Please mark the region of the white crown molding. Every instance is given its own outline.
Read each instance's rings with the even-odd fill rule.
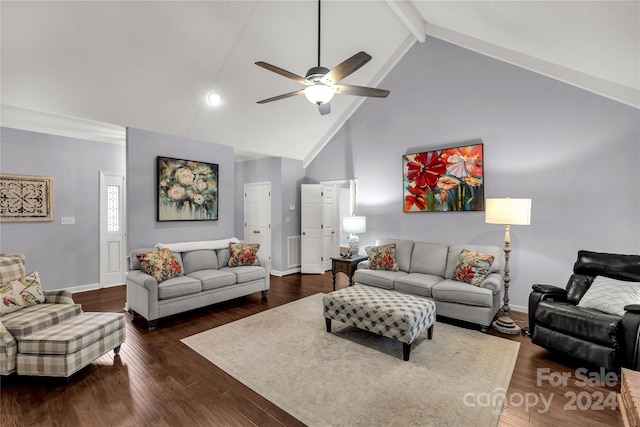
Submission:
[[[81,139],[85,140],[126,145],[126,127],[85,119],[48,113],[2,104],[0,111],[0,126],[10,128]]]

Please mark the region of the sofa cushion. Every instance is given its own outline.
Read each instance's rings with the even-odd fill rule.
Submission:
[[[214,269],[207,269],[190,273],[189,276],[200,281],[202,286],[202,291],[210,290],[232,285],[236,283],[236,276],[232,273],[226,271]]]
[[[187,276],[181,276],[169,279],[168,279],[158,284],[158,297],[160,300],[169,299],[201,292],[202,288],[200,280]]]
[[[394,243],[396,244],[396,251],[395,258],[398,264],[400,271],[409,272],[410,268],[411,258],[414,245],[414,242],[410,240],[384,238],[377,240],[376,245],[379,246]]]
[[[231,255],[230,250],[229,248],[225,248],[221,249],[217,249],[216,251],[218,256],[218,262],[219,268],[226,266],[228,266],[228,263]]]
[[[408,273],[400,271],[397,272],[385,270],[358,269],[354,273],[354,282],[357,283],[373,286],[385,289],[394,289],[394,280],[407,275]]]
[[[469,284],[448,279],[446,279],[432,286],[432,297],[437,301],[450,302],[482,307],[492,307],[493,303],[493,293],[491,289],[474,286],[470,286]]]
[[[40,281],[39,273],[37,271],[28,275],[1,285],[0,286],[0,315],[4,315],[33,305],[45,302],[45,296]]]
[[[538,306],[535,314],[536,324],[541,324],[553,330],[560,331],[568,335],[582,339],[591,342],[601,343],[610,346],[617,342],[618,334],[618,327],[620,323],[620,316],[604,313],[600,311],[576,306],[570,303],[561,303],[557,302],[541,301]]]
[[[464,248],[458,257],[454,271],[451,277],[454,280],[468,283],[475,286],[479,286],[482,283],[489,273],[490,267],[494,260],[494,256],[492,255],[471,251]]]
[[[438,276],[444,279],[446,267],[448,251],[448,246],[431,243],[416,242],[414,245],[411,258],[410,273],[421,273]]]
[[[238,243],[230,242],[229,245],[230,253],[230,257],[227,265],[231,267],[242,266],[259,266],[260,264],[257,254],[261,244],[255,243]]]
[[[136,256],[143,270],[148,274],[155,278],[159,283],[167,280],[168,279],[178,277],[182,275],[183,270],[182,266],[171,251],[166,248],[138,254]]]
[[[24,336],[29,335],[78,315],[83,312],[80,304],[51,304],[45,303],[28,307],[19,311],[8,314],[2,317],[2,322],[9,332],[18,340]]]
[[[640,304],[640,282],[631,282],[618,280],[602,276],[596,276],[592,283],[578,304],[579,307],[595,309],[605,313],[614,314],[622,317],[625,313],[624,307],[628,305]]]
[[[194,272],[202,270],[217,270],[219,267],[217,254],[215,250],[208,250],[193,250],[182,253],[182,258],[184,269],[184,274],[187,275]]]
[[[396,245],[395,243],[379,246],[372,246],[366,248],[368,256],[368,268],[374,270],[381,270],[398,271],[399,267],[395,259]]]
[[[396,290],[402,292],[430,298],[432,297],[432,287],[443,280],[443,277],[435,275],[419,273],[412,273],[398,278],[394,280],[394,286]]]
[[[503,251],[496,246],[486,245],[474,245],[468,244],[466,245],[450,245],[447,257],[447,265],[444,277],[448,278],[452,277],[457,261],[459,255],[462,251],[464,249],[471,251],[492,255],[494,256],[494,260],[489,269],[489,273],[502,271],[502,265]]]
[[[238,283],[245,283],[265,278],[265,271],[264,267],[260,266],[239,266],[235,267],[226,267],[221,270],[231,273],[235,275],[236,281]]]
[[[24,254],[18,253],[9,253],[5,254],[0,254],[0,284],[7,283],[25,276],[25,258]]]

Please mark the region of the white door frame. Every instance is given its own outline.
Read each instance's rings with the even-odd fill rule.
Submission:
[[[127,270],[126,259],[126,202],[125,179],[124,175],[116,173],[100,171],[99,184],[99,265],[100,272],[99,287],[101,288],[125,283],[125,275]],[[117,232],[111,232],[107,230],[107,186],[116,183],[120,184],[118,214],[118,222],[120,226]],[[117,258],[115,262],[109,257],[114,254],[114,250]]]

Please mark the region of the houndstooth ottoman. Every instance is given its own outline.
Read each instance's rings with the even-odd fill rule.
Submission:
[[[323,301],[327,332],[331,332],[331,320],[337,320],[364,330],[397,340],[403,343],[403,352],[404,360],[408,362],[412,342],[427,329],[428,339],[432,339],[433,329],[436,319],[436,304],[430,300],[394,291],[363,285],[354,285],[325,295]]]

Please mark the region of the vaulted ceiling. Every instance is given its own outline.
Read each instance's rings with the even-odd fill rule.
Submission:
[[[299,89],[300,84],[254,65],[261,60],[303,76],[310,67],[317,65],[317,1],[245,1],[1,1],[0,6],[2,126],[12,127],[111,142],[123,142],[125,126],[233,146],[238,160],[264,156],[290,157],[308,163],[363,102],[382,102],[386,100],[337,95],[331,102],[332,113],[323,117],[302,95],[258,106],[255,101]],[[428,43],[432,36],[572,84],[635,107],[640,107],[640,1],[443,1],[397,0],[355,1],[326,0],[322,2],[321,65],[331,68],[362,49],[374,58],[342,83],[363,86],[377,86],[414,43]],[[211,91],[220,94],[221,104],[212,108],[205,99]]]

